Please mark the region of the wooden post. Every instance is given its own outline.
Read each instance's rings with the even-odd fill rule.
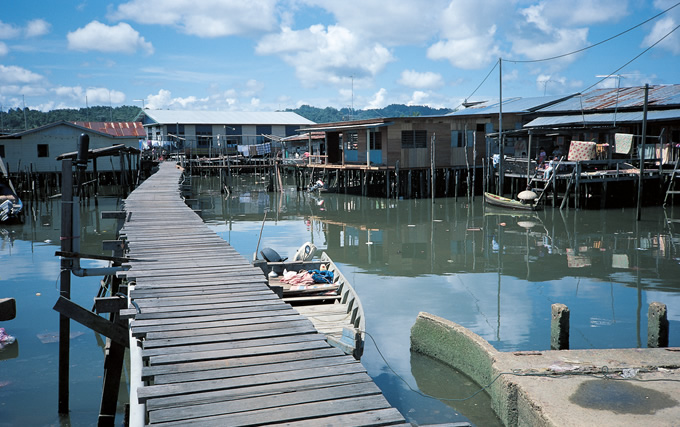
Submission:
[[[666,305],[658,302],[653,302],[649,305],[648,312],[648,340],[647,347],[652,348],[663,348],[668,347],[669,339],[669,322],[667,316],[667,309]]]
[[[638,189],[637,212],[637,221],[641,221],[641,203],[643,192],[644,171],[645,151],[646,136],[647,120],[647,112],[648,98],[649,84],[645,84],[643,115],[642,127],[641,150],[639,150],[640,158],[639,176]]]
[[[569,350],[569,327],[570,311],[566,305],[557,303],[558,304],[552,304],[551,309],[551,350]]]
[[[59,359],[58,382],[58,413],[63,414],[69,414],[69,393],[70,319],[60,313],[59,320]],[[61,251],[66,252],[72,252],[73,236],[72,224],[73,206],[73,176],[71,159],[64,159],[62,163],[62,207],[61,230]],[[60,296],[70,300],[70,296],[72,259],[62,257],[61,262],[60,285]]]

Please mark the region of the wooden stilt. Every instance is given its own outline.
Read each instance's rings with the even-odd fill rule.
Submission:
[[[60,313],[59,320],[59,360],[58,383],[58,413],[67,415],[69,411],[69,386],[70,332],[70,319]],[[72,162],[69,158],[62,161],[62,207],[61,230],[61,250],[70,253],[73,249],[73,233],[72,226],[73,204],[73,183]],[[61,262],[60,285],[60,297],[70,298],[72,259],[62,257]]]

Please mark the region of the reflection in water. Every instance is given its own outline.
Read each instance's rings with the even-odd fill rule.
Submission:
[[[216,181],[205,179],[194,182],[202,191],[203,218],[249,260],[256,248],[264,211],[269,210],[260,247],[271,247],[289,258],[306,240],[327,251],[356,289],[366,312],[367,328],[397,374],[414,384],[409,347],[409,332],[420,310],[449,319],[474,331],[502,351],[550,349],[550,310],[553,303],[565,303],[571,310],[571,348],[614,348],[639,347],[646,342],[647,304],[657,300],[668,305],[671,347],[680,345],[680,242],[670,233],[661,208],[646,208],[638,223],[635,210],[565,211],[550,209],[530,214],[485,209],[481,197],[476,199],[390,200],[324,193],[312,195],[288,189],[283,193],[266,193],[263,186],[242,181],[229,198],[220,194]],[[409,394],[382,361],[369,340],[362,361],[391,402],[406,414],[411,409],[401,405]]]
[[[0,297],[14,297],[17,304],[17,318],[0,324],[18,341],[0,350],[0,425],[91,425],[96,423],[101,399],[104,354],[102,338],[89,329],[75,322],[71,322],[70,415],[61,418],[57,413],[58,391],[58,336],[59,324],[58,313],[52,309],[59,295],[60,259],[54,255],[60,246],[61,202],[57,198],[48,201],[25,204],[26,224],[2,225],[0,229]],[[100,210],[118,210],[118,200],[114,198],[99,198],[99,208],[85,201],[81,207],[81,249],[82,253],[103,254],[101,241],[115,238],[115,220],[100,220]],[[102,277],[72,278],[71,298],[80,306],[91,308]],[[120,420],[124,413],[123,403],[127,402],[127,386],[123,377],[117,413]],[[96,267],[104,265],[99,261],[83,261],[83,266]]]
[[[481,387],[466,376],[446,365],[432,358],[413,352],[410,361],[413,376],[416,380],[418,389],[429,396],[442,397],[441,401],[455,410],[463,414],[474,424],[480,426],[503,426],[501,422],[490,409],[491,402],[489,396],[485,393],[476,394]],[[427,400],[421,399],[418,406],[418,411],[423,413],[423,419],[419,419],[420,423],[429,422],[443,423],[443,419],[433,418],[430,422],[431,413],[439,410],[431,399]],[[425,405],[434,406],[429,408]],[[438,403],[439,399],[433,401]]]

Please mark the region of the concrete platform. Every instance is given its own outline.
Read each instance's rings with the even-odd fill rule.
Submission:
[[[488,390],[494,410],[506,426],[652,426],[680,426],[680,348],[611,349],[516,352],[499,352],[485,340],[462,326],[430,314],[420,313],[411,332],[411,350],[431,356],[461,371],[483,386],[492,383]]]

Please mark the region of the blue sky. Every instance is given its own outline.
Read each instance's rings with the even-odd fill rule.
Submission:
[[[668,34],[666,38],[619,72],[621,86],[680,83],[680,30],[672,32],[680,23],[680,6],[609,42],[552,61],[516,62],[552,57],[592,46],[632,27],[675,5],[678,0],[581,0],[559,1],[506,0],[215,0],[43,1],[4,2],[0,19],[0,100],[3,110],[24,106],[43,111],[99,105],[134,105],[167,109],[270,111],[308,104],[317,107],[379,108],[394,103],[456,108],[464,99],[479,100],[499,98],[499,72],[494,67],[502,57],[503,97],[556,95],[583,91],[591,87],[615,87],[618,79],[595,77],[612,73]]]

